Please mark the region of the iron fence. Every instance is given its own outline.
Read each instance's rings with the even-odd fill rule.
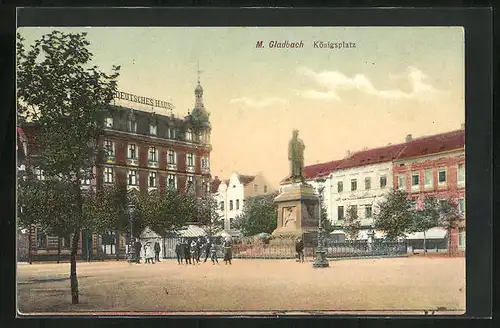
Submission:
[[[353,241],[339,242],[328,240],[325,243],[325,249],[327,253],[327,257],[332,259],[337,258],[376,257],[394,257],[407,255],[407,243],[404,241],[395,242],[385,241],[376,241],[370,244],[366,241]],[[240,243],[233,244],[232,253],[234,259],[293,259],[297,257],[294,244],[285,243],[271,243],[270,244],[256,243],[252,244]],[[164,258],[176,258],[175,249],[177,238],[165,238]],[[305,247],[304,252],[306,257],[314,258],[316,249],[313,247]],[[223,247],[219,245],[217,257],[223,258]]]

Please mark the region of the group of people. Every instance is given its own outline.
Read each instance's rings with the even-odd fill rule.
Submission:
[[[203,238],[200,237],[196,240],[191,240],[191,243],[188,239],[178,240],[175,249],[177,260],[179,265],[184,264],[200,264],[202,257],[204,256],[203,263],[207,262],[209,256],[214,266],[215,263],[219,264],[218,257],[218,252],[221,246],[214,241],[211,241],[209,237]],[[224,255],[223,259],[226,265],[228,264],[232,265],[232,245],[230,240],[227,239],[221,244],[224,251]]]
[[[143,246],[137,238],[134,244],[135,253],[134,254],[134,259],[133,259],[135,263],[140,263],[141,254],[141,250],[144,250],[144,255],[145,263],[155,264],[155,262],[160,262],[160,256],[161,247],[159,241],[155,241],[154,246],[151,246],[151,242],[146,242]]]
[[[223,259],[226,265],[232,265],[232,242],[228,239],[223,241],[222,245],[217,244],[215,241],[211,241],[208,237],[204,238],[198,237],[200,238],[191,240],[185,239],[179,239],[175,247],[175,251],[179,265],[185,262],[185,264],[199,264],[204,256],[203,262],[207,262],[209,256],[214,266],[216,262],[219,265],[218,256],[218,250],[222,247],[224,256]],[[143,245],[137,238],[133,245],[134,249],[134,257],[130,260],[135,263],[141,263],[141,251],[143,251],[145,263],[155,264],[155,262],[160,262],[160,255],[161,247],[159,241],[155,241],[153,247],[149,241]]]

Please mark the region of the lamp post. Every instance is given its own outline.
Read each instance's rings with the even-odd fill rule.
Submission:
[[[315,181],[321,186],[318,187],[319,205],[319,214],[318,237],[318,245],[315,253],[316,255],[315,260],[313,264],[313,268],[324,268],[329,267],[329,263],[326,257],[326,251],[324,247],[324,238],[321,215],[323,202],[323,192],[325,187],[320,185],[327,180],[320,178]]]
[[[368,241],[367,239],[368,245],[368,249],[371,253],[373,244],[375,233],[375,231],[371,228],[367,233]]]
[[[133,216],[135,212],[135,207],[136,206],[129,202],[128,207],[129,223],[130,229],[130,233],[129,252],[129,262],[134,262],[135,260],[135,250],[134,243],[133,224]]]

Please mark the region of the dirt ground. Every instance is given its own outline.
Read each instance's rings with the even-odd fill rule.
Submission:
[[[207,262],[200,265],[179,266],[175,260],[167,260],[154,264],[131,264],[123,262],[77,263],[79,280],[80,304],[71,306],[69,274],[69,264],[18,264],[18,308],[21,314],[35,313],[82,312],[104,311],[108,312],[159,312],[163,314],[186,312],[232,312],[253,311],[257,313],[314,313],[318,311],[355,311],[351,313],[376,313],[383,311],[398,313],[424,314],[424,310],[440,310],[435,314],[463,313],[465,306],[465,258],[432,258],[410,257],[408,258],[342,260],[330,262],[330,267],[325,269],[314,269],[311,262],[298,263],[293,260],[234,260],[233,265],[213,265]]]

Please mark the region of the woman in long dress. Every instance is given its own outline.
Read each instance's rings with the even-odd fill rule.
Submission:
[[[227,266],[228,262],[231,266],[232,254],[232,246],[230,240],[226,239],[224,242],[223,246],[224,248],[224,261]]]
[[[148,242],[144,248],[145,248],[145,263],[150,263],[154,264],[154,256],[155,258],[154,249],[150,246],[152,245]]]

